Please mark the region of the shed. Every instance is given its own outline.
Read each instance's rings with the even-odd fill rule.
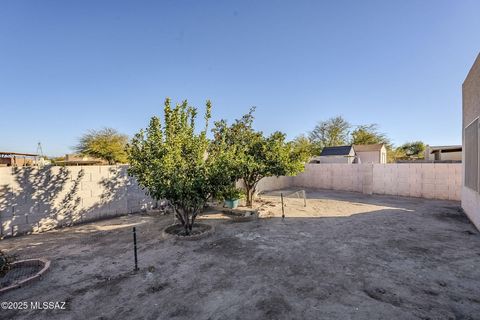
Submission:
[[[369,144],[365,145],[352,145],[359,160],[358,163],[380,163],[382,164],[387,163],[387,152],[385,144]]]
[[[350,163],[348,164],[354,163],[355,159],[355,151],[352,145],[348,146],[340,146],[328,147],[324,147],[319,157],[314,157],[311,161],[311,163]]]

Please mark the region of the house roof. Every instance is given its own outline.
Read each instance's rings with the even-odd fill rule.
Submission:
[[[446,153],[451,152],[461,152],[462,150],[462,145],[450,145],[446,146],[428,146],[430,153],[432,154],[436,152]]]
[[[384,145],[385,144],[370,144],[366,145],[353,145],[355,151],[358,152],[378,151],[380,151]]]
[[[353,146],[337,146],[333,147],[327,147],[323,148],[322,152],[321,152],[320,156],[346,156],[350,154],[352,147]]]
[[[0,156],[25,156],[34,157],[39,156],[36,154],[25,153],[13,152],[5,152],[1,151],[0,154]]]

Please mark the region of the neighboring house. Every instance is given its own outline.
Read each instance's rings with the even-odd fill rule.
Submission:
[[[36,154],[23,153],[13,152],[0,152],[0,166],[32,166],[36,164],[38,155]]]
[[[56,161],[57,166],[58,165],[68,165],[72,166],[87,165],[103,165],[108,163],[104,160],[87,156],[80,155],[74,154],[66,154],[64,160]]]
[[[356,157],[355,152],[353,146],[336,146],[334,147],[325,147],[319,156],[313,158],[310,163],[350,163],[348,164],[354,163]]]
[[[425,160],[438,161],[462,161],[462,145],[438,146],[431,146],[427,145],[425,150],[425,154],[424,156]]]
[[[319,156],[312,158],[311,163],[346,163],[350,164],[355,163],[387,163],[387,151],[384,144],[372,144],[370,145],[353,145],[345,146],[325,147]]]
[[[354,150],[356,155],[358,159],[358,163],[379,163],[383,164],[387,163],[387,152],[385,144],[371,144],[369,145],[353,145]]]
[[[479,183],[480,165],[479,143],[480,139],[479,131],[480,103],[480,55],[478,55],[462,86],[462,100],[463,104],[462,111],[462,126],[463,130],[462,135],[463,162],[463,182],[461,196],[461,204],[464,211],[479,230],[480,228],[480,187]]]

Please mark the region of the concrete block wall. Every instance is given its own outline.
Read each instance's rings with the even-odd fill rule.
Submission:
[[[270,177],[264,178],[258,183],[257,188],[257,193],[263,191],[278,189],[289,188],[292,184],[293,177],[283,176],[279,177]],[[241,184],[237,184],[238,187],[242,187],[244,183],[239,183]]]
[[[363,185],[362,172],[363,166],[348,164],[307,164],[304,172],[294,177],[292,182],[294,186],[310,188],[316,188],[348,191],[363,192]]]
[[[266,178],[261,181],[267,180],[262,186],[261,190],[271,190],[292,187],[329,189],[334,190],[360,192],[366,194],[380,194],[427,198],[432,199],[461,200],[462,164],[457,163],[451,164],[418,163],[420,164],[307,164],[304,172],[294,177],[284,180],[280,178]]]
[[[373,165],[373,194],[382,194],[436,199],[453,200],[459,201],[461,198],[461,164],[445,164],[424,163],[420,164],[397,164]]]
[[[127,173],[127,166],[80,166],[76,167],[52,167],[40,169],[28,167],[20,168],[0,167],[0,238],[32,232],[41,232],[57,227],[142,211],[152,207],[154,203]],[[272,177],[261,179],[257,192],[294,187],[329,189],[359,192],[367,194],[383,194],[437,199],[460,200],[462,164],[308,164],[304,172],[294,177]]]
[[[31,232],[41,232],[57,227],[122,215],[123,214],[136,212],[153,207],[153,201],[138,186],[134,179],[127,176],[127,166],[73,166],[69,167],[48,167],[40,169],[27,167],[21,168],[14,168],[8,167],[0,168],[0,237],[14,236]]]

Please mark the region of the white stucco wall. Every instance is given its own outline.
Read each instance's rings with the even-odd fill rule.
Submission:
[[[375,163],[380,163],[380,151],[367,151],[359,152],[357,151],[356,153],[358,157],[359,157],[362,164]]]
[[[462,100],[463,105],[462,110],[462,121],[463,123],[462,128],[464,128],[473,121],[480,116],[480,55],[478,55],[476,60],[462,86]],[[480,194],[477,192],[464,186],[462,188],[462,207],[467,215],[480,231]],[[465,160],[465,147],[466,149],[464,132],[462,129],[462,156]],[[464,172],[462,176],[463,176],[474,173]],[[463,165],[463,171],[465,170]]]

